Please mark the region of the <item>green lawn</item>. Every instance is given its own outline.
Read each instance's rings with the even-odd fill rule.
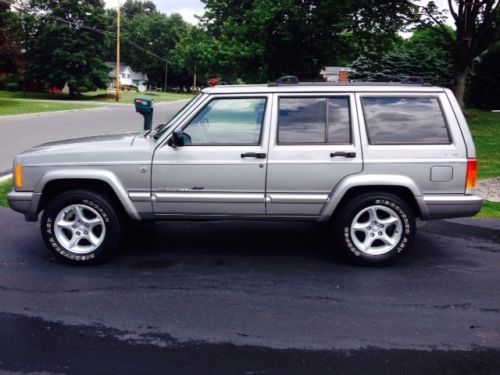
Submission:
[[[1,99],[0,97],[0,116],[37,113],[67,110],[83,109],[99,107],[99,105],[91,105],[71,103],[56,103],[48,101],[35,101],[19,100]]]
[[[483,205],[480,212],[475,216],[473,217],[476,218],[500,218],[500,203],[496,202],[484,201]]]
[[[487,112],[473,109],[466,110],[467,120],[473,136],[477,151],[479,178],[482,179],[491,178],[500,176],[500,113]]]
[[[7,207],[8,207],[7,198],[6,200],[7,193],[9,193],[12,189],[13,185],[12,184],[12,180],[7,180],[9,181],[1,182],[0,183],[0,206]]]
[[[162,102],[179,100],[184,99],[190,99],[194,96],[192,94],[164,92],[152,92],[140,93],[133,91],[121,91],[120,103],[131,103],[135,97],[146,97],[154,99],[155,102]],[[16,92],[0,91],[0,99],[35,99],[50,100],[54,99],[59,100],[71,100],[68,94],[55,94],[41,93],[27,92],[25,97],[22,92]],[[103,90],[99,90],[97,91],[85,93],[75,98],[75,100],[83,100],[109,102],[116,102],[115,99],[114,92]]]

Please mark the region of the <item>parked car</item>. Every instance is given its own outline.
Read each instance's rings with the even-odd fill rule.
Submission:
[[[475,215],[480,209],[483,200],[474,194],[477,172],[475,147],[465,119],[451,90],[422,84],[304,84],[289,79],[268,85],[220,86],[204,89],[166,124],[155,129],[134,134],[108,135],[54,142],[35,147],[17,156],[14,161],[15,190],[8,195],[10,206],[31,221],[36,221],[41,213],[41,231],[47,247],[59,258],[75,263],[93,264],[108,259],[119,247],[120,235],[128,221],[249,219],[282,220],[308,220],[331,223],[331,249],[341,249],[351,260],[366,265],[385,265],[397,259],[412,247],[416,231],[415,219],[427,220]]]

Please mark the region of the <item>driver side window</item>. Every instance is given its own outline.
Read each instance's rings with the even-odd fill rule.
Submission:
[[[195,117],[183,130],[186,146],[193,145],[260,145],[260,140],[266,104],[266,98],[253,98],[223,98],[211,100]]]

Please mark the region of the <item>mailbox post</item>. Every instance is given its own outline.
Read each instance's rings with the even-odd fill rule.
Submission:
[[[152,99],[144,98],[135,98],[134,101],[136,112],[140,113],[144,118],[144,130],[150,130],[152,127],[152,121],[153,115],[154,103]]]

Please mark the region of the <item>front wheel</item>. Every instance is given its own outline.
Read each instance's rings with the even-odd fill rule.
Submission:
[[[396,195],[385,193],[367,193],[355,198],[349,202],[340,210],[335,228],[337,240],[345,254],[352,260],[360,264],[374,266],[383,266],[393,262],[412,247],[416,232],[415,215],[406,202]]]
[[[66,192],[53,198],[47,205],[42,218],[41,224],[42,236],[47,246],[57,258],[71,263],[82,264],[95,264],[107,260],[116,250],[119,242],[121,229],[119,216],[107,197],[103,194],[96,192],[80,190]]]

